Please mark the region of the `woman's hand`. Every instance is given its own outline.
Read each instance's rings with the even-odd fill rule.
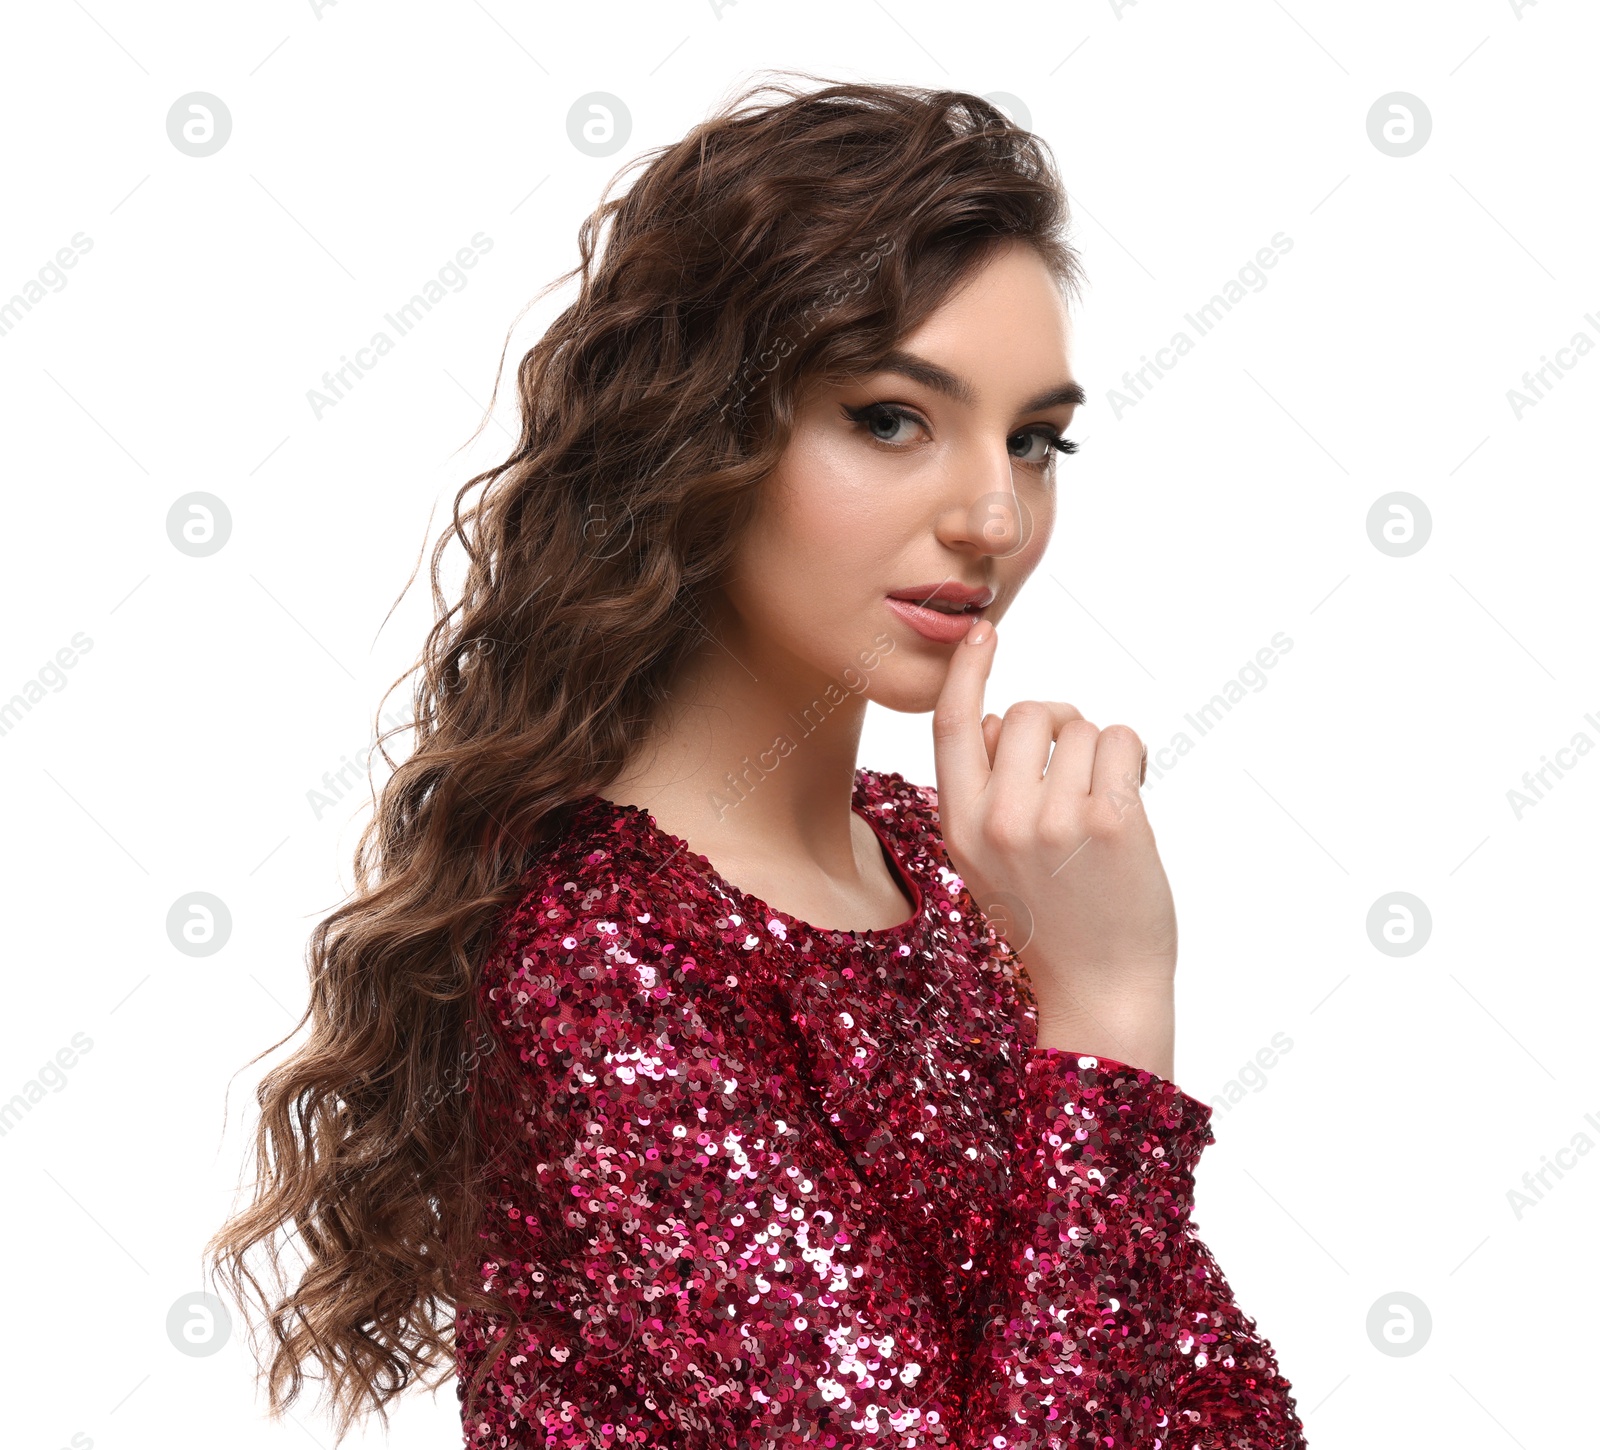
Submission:
[[[999,717],[981,717],[983,690],[997,645],[994,626],[981,620],[954,649],[932,720],[941,829],[949,857],[974,898],[1001,929],[1028,971],[1038,1008],[1038,1045],[1111,1057],[1171,1079],[1177,932],[1172,896],[1140,794],[1144,746],[1133,730],[1120,724],[1101,731],[1064,702],[1021,701]]]

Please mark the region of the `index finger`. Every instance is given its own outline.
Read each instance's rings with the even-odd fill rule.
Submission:
[[[980,619],[954,647],[932,719],[937,787],[943,823],[969,808],[987,783],[991,764],[981,725],[983,691],[995,651],[997,632],[993,623]]]

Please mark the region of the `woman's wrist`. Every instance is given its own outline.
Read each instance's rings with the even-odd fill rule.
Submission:
[[[1165,986],[1120,992],[1112,998],[1094,998],[1068,991],[1036,993],[1038,1047],[1112,1058],[1171,1080],[1174,1072],[1175,1004],[1171,984]]]

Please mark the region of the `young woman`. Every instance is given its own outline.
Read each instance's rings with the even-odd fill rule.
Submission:
[[[651,158],[636,183],[582,226],[580,295],[521,362],[522,437],[456,532],[471,557],[462,599],[433,628],[415,698],[416,749],[387,782],[356,862],[361,891],[313,934],[310,1041],[262,1082],[257,1198],[212,1244],[235,1296],[251,1288],[269,1313],[273,1410],[291,1402],[314,1361],[345,1425],[434,1369],[456,1372],[466,1446],[1299,1447],[1305,1443],[1288,1383],[1194,1228],[1192,1171],[1211,1135],[1209,1109],[1172,1083],[1176,933],[1171,896],[1139,794],[1143,748],[1127,726],[1098,729],[1066,703],[1029,701],[985,717],[981,701],[1003,618],[1044,552],[1076,406],[1067,303],[1078,279],[1061,185],[1046,146],[974,95],[889,86],[827,85],[741,101]],[[938,789],[855,765],[866,702],[932,715]],[[291,1290],[279,1270],[279,1231],[293,1226],[303,1270]],[[245,1264],[264,1245],[278,1285],[264,1294]]]

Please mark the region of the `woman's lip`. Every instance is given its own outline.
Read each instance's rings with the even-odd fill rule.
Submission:
[[[975,611],[949,614],[905,600],[886,597],[885,603],[919,634],[932,641],[947,644],[962,640],[983,611]]]

